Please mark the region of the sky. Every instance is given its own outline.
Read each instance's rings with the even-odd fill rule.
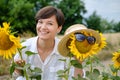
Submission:
[[[120,0],[82,0],[84,1],[87,12],[85,15],[85,17],[87,17],[93,13],[95,10],[97,13],[97,15],[99,15],[103,18],[108,20],[109,21],[115,20],[114,21],[116,22],[120,22]]]

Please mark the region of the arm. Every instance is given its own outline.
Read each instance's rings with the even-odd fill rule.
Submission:
[[[75,68],[74,71],[74,77],[77,78],[78,74],[82,77],[85,77],[85,73],[83,69],[77,68]],[[78,64],[82,64],[82,61],[78,60],[75,56],[75,59],[80,63]]]
[[[75,67],[74,75],[75,79],[78,75],[78,74],[83,77],[84,75],[84,73],[82,69],[76,68]]]

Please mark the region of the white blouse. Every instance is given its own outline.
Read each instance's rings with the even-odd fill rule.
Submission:
[[[42,79],[40,80],[62,80],[59,76],[58,78],[57,71],[60,70],[64,70],[66,66],[66,63],[62,61],[58,60],[61,59],[65,59],[65,57],[61,56],[58,52],[57,47],[59,40],[58,38],[55,38],[55,45],[53,50],[51,54],[47,57],[45,61],[43,62],[40,57],[39,54],[36,54],[28,57],[25,53],[27,51],[31,51],[37,53],[38,53],[37,48],[37,41],[38,37],[35,37],[31,38],[25,41],[22,45],[27,47],[22,51],[23,58],[26,62],[31,64],[33,68],[34,67],[38,67],[41,68],[42,71],[41,76]],[[74,74],[74,69],[72,66],[70,72],[70,76],[69,80],[73,80],[71,78]],[[18,53],[17,53],[14,58],[14,61],[21,59],[20,58]],[[22,78],[23,79],[19,79],[20,77],[17,78],[20,80],[25,80]]]

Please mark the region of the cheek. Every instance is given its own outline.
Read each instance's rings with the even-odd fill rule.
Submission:
[[[36,32],[38,33],[39,32],[39,28],[36,24]]]
[[[36,30],[38,30],[40,28],[38,24],[36,26]]]

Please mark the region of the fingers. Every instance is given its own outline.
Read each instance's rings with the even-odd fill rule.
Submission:
[[[20,67],[24,67],[25,63],[25,60],[18,60],[14,62]],[[14,71],[16,74],[22,75],[23,70],[19,69],[16,67]]]
[[[25,60],[19,60],[14,63],[18,64],[21,68],[22,67],[25,65]]]

